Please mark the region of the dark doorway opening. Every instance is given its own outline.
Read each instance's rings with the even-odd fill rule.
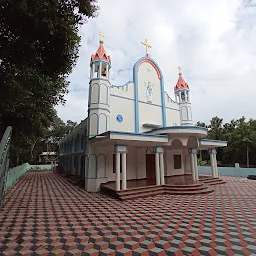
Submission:
[[[155,154],[146,154],[146,171],[147,185],[155,185],[156,183],[155,165]]]

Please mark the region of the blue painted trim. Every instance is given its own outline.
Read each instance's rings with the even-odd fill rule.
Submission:
[[[120,86],[114,85],[112,85],[111,88],[118,88],[123,87],[127,85],[132,83],[133,84],[135,83],[133,81],[129,81],[127,82],[123,85],[118,85]]]
[[[88,112],[90,110],[104,110],[110,113],[110,110],[106,108],[88,108]],[[91,113],[94,114],[96,113]],[[90,114],[90,116],[91,116],[91,115]]]
[[[110,96],[116,97],[120,98],[134,101],[134,99],[126,97],[113,94],[110,94]]]
[[[117,153],[127,153],[128,152],[127,145],[123,144],[116,144],[114,147],[114,152]],[[126,147],[125,151],[122,151],[118,150],[119,145],[120,146]]]
[[[102,62],[109,65],[109,70],[111,67],[111,66],[110,62],[107,61],[102,59],[99,59],[91,61],[90,66],[91,68],[92,64],[96,63],[100,62],[98,63]]]
[[[91,78],[89,83],[90,83],[95,80],[101,80],[106,81],[110,84],[109,80],[105,78],[101,77],[97,77],[95,78]]]
[[[98,124],[100,127],[100,116],[103,115],[104,115],[106,119],[105,123],[106,121],[106,127],[105,128],[107,132],[107,127],[108,123],[107,116],[105,113],[101,113],[100,115],[99,113],[99,124]]]
[[[90,114],[89,118],[90,116],[90,120],[92,116],[95,115],[96,115],[97,119],[97,129],[96,134],[100,133],[99,132],[99,117],[97,113],[94,113]],[[89,128],[90,130],[90,127]],[[91,135],[90,134],[90,136],[91,136]]]
[[[208,129],[203,127],[195,126],[170,126],[166,127],[156,128],[149,131],[144,132],[147,133],[160,130],[178,129],[190,129],[197,130],[208,131]]]
[[[170,99],[172,103],[178,103],[176,101],[172,99],[166,91],[164,93],[168,96],[166,97]]]
[[[182,91],[180,92],[185,91],[191,91],[188,89],[184,88],[182,89],[176,90],[175,93],[179,92]]]
[[[206,141],[204,142],[210,142],[223,143],[228,143],[228,141],[215,140],[207,139],[201,139],[200,142],[202,141],[202,142]]]
[[[166,107],[166,109],[177,110],[175,111],[179,111],[181,110],[169,107]]]
[[[110,135],[113,134],[127,135],[131,136],[135,136],[150,137],[167,138],[169,137],[166,135],[162,135],[148,134],[147,132],[141,133],[132,133],[128,132],[114,131],[107,131],[107,132],[100,134],[99,135],[104,136]],[[94,139],[97,135],[94,135],[94,137],[91,136],[90,139]]]
[[[95,102],[93,103],[88,104],[91,105],[97,105],[95,104],[99,105],[103,105],[109,107],[110,107],[110,105],[102,102]],[[82,129],[82,128],[81,127],[81,129]]]
[[[103,83],[94,83],[89,85],[89,96],[88,107],[91,104],[104,104],[109,106],[109,86],[107,84]],[[97,101],[93,102],[92,102],[91,98],[92,92],[93,90],[91,89],[95,86],[98,86],[98,97]],[[101,91],[101,87],[102,87],[105,86],[106,88],[106,101],[104,102],[99,101],[102,99],[100,99]]]
[[[106,155],[105,155],[101,153],[97,155],[97,169],[98,167],[98,165],[99,157],[102,156],[104,157],[104,175],[105,176],[101,177],[102,176],[98,177],[98,169],[97,171],[97,178],[106,178],[107,177],[106,172],[107,174],[106,169]]]
[[[138,94],[138,72],[139,64],[144,60],[148,60],[152,62],[157,67],[160,74],[160,79],[161,95],[162,109],[162,113],[163,127],[167,126],[166,125],[166,113],[165,104],[164,91],[164,87],[163,76],[161,70],[156,62],[152,59],[148,57],[142,57],[136,62],[133,68],[133,78],[135,87],[134,90],[135,108],[135,133],[139,133],[139,113]]]
[[[95,174],[94,178],[92,174],[92,178],[91,176],[90,178],[88,174],[89,170],[87,170],[87,174],[86,177],[92,179],[102,178],[106,178],[107,177],[106,173],[107,175],[106,165],[107,167],[106,155],[105,155],[101,153],[97,155],[95,154],[86,155],[90,165],[91,157],[94,157],[95,161]],[[104,158],[104,176],[102,177],[98,175],[99,159],[100,156],[103,156]]]

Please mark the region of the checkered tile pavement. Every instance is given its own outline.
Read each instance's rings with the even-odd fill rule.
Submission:
[[[189,196],[181,195],[162,195],[122,202],[97,193],[89,193],[68,183],[65,179],[52,172],[30,172],[23,176],[7,194],[4,207],[0,213],[0,255],[138,255],[256,255],[256,181],[243,178],[223,177],[227,183],[215,186],[215,192],[209,194]]]

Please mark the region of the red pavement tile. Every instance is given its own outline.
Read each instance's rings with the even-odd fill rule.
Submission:
[[[98,193],[89,193],[84,190],[69,183],[61,176],[51,172],[29,172],[22,177],[6,195],[4,207],[0,213],[0,253],[12,255],[27,255],[34,253],[41,255],[47,255],[51,254],[60,255],[70,254],[75,255],[131,255],[200,255],[205,252],[211,255],[218,255],[222,254],[231,255],[237,254],[252,255],[256,254],[255,240],[256,236],[256,222],[254,217],[256,204],[256,189],[255,182],[244,178],[224,177],[226,184],[214,186],[215,191],[211,194],[191,196],[176,195],[160,195],[123,202],[118,201]]]

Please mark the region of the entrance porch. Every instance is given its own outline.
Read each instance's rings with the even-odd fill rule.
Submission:
[[[112,132],[102,136],[95,137],[91,141],[90,152],[88,155],[89,162],[86,177],[86,190],[91,191],[108,190],[120,194],[125,193],[129,190],[135,190],[139,188],[148,189],[153,186],[155,194],[158,189],[165,190],[174,191],[175,187],[180,186],[175,189],[175,193],[185,194],[189,190],[196,191],[196,186],[202,193],[202,187],[205,183],[200,181],[197,164],[197,149],[201,148],[201,141],[194,136],[183,135],[179,137],[174,136],[145,134],[121,134],[117,132]],[[212,142],[207,142],[202,146],[210,148],[212,172],[213,181],[217,181],[218,175],[216,156],[216,150]],[[91,161],[91,156],[95,157],[95,162]],[[208,191],[204,185],[204,189]],[[186,185],[188,187],[186,192]]]
[[[193,180],[192,175],[177,175],[173,176],[165,177],[165,185],[155,185],[154,180],[148,178],[137,180],[131,180],[127,181],[127,190],[116,190],[115,181],[111,181],[101,185],[101,191],[104,193],[120,200],[127,200],[144,197],[157,195],[162,194],[187,195],[204,194],[213,192],[213,187],[211,186],[224,183],[220,178],[214,178],[210,176],[200,176],[198,181]]]

